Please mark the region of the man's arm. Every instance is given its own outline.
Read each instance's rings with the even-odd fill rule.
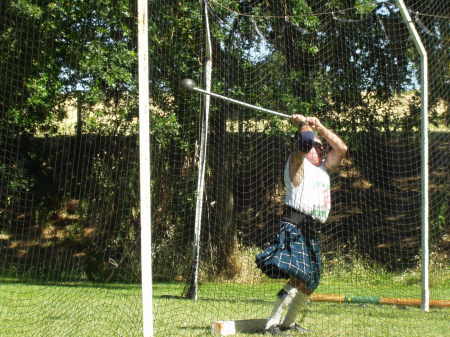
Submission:
[[[314,117],[306,117],[306,123],[322,137],[329,143],[332,149],[328,154],[326,160],[325,165],[328,170],[334,170],[338,168],[342,160],[345,156],[348,150],[347,146],[340,137],[335,134],[334,132],[322,125],[318,118]]]
[[[295,186],[299,186],[301,181],[302,176],[302,172],[303,160],[305,156],[310,149],[312,145],[312,141],[310,142],[308,138],[303,141],[298,139],[296,141],[300,143],[295,145],[299,147],[298,150],[293,152],[290,157],[290,176],[291,180]],[[312,131],[312,129],[306,122],[306,117],[302,115],[298,114],[294,114],[291,118],[291,122],[297,126],[300,137],[302,132]]]

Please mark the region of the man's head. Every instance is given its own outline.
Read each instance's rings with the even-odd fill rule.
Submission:
[[[324,147],[321,140],[316,135],[315,137],[312,146],[310,150],[306,155],[305,157],[314,165],[319,166],[321,165],[324,159]]]
[[[297,135],[298,150],[306,154],[305,156],[313,165],[319,166],[322,164],[324,157],[324,151],[321,139],[317,136],[309,126],[304,125],[301,130]]]

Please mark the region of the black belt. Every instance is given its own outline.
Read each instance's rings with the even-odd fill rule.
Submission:
[[[297,226],[298,227],[302,227],[310,229],[318,233],[320,229],[320,222],[314,219],[309,215],[303,213],[289,206],[285,205],[285,209],[282,216],[282,220],[284,220]]]

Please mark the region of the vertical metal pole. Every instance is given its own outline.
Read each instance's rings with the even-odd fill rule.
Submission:
[[[428,64],[427,53],[403,0],[396,0],[403,19],[406,23],[415,45],[421,57],[421,146],[421,193],[422,197],[421,202],[421,236],[422,258],[422,300],[421,307],[423,311],[429,311],[430,294],[429,287],[429,205],[429,200],[428,191],[429,187],[428,166],[428,81]]]
[[[201,131],[200,156],[199,163],[199,170],[197,188],[196,210],[195,219],[194,239],[193,250],[193,273],[190,288],[187,295],[194,300],[198,300],[198,275],[200,259],[200,244],[203,202],[204,196],[204,188],[206,164],[207,149],[209,126],[210,95],[203,95],[203,111]],[[206,35],[206,51],[205,74],[205,87],[207,91],[211,91],[212,61],[212,51],[207,1],[200,0],[200,3],[204,6],[204,11]]]
[[[148,46],[148,4],[147,0],[138,0],[138,69],[139,91],[139,146],[140,178],[140,213],[141,235],[141,263],[143,318],[143,333],[144,337],[153,337],[153,319],[152,282],[151,239],[151,200],[150,147],[150,109],[149,98],[150,94],[149,85],[149,69]]]

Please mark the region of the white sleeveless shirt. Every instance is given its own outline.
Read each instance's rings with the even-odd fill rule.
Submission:
[[[285,204],[305,214],[309,215],[314,219],[322,223],[324,223],[328,217],[331,208],[330,187],[330,178],[323,163],[321,166],[316,166],[309,162],[309,160],[305,158],[303,160],[303,176],[299,185],[300,186],[294,186],[290,176],[290,157],[289,157],[284,169],[284,181],[286,189],[286,194],[284,199]]]

